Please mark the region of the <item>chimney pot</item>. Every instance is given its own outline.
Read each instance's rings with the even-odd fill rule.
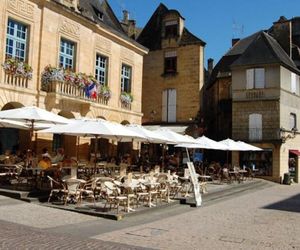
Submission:
[[[239,40],[240,42],[240,38],[233,38],[232,41],[232,48]]]
[[[209,75],[211,75],[214,65],[214,60],[211,58],[210,57],[207,61],[207,66],[208,64],[207,68],[208,66],[208,71]]]
[[[129,12],[127,10],[123,10],[123,21],[124,23],[128,23],[129,19]]]

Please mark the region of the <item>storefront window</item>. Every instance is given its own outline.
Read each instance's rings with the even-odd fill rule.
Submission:
[[[252,151],[253,152],[241,152],[240,155],[240,164],[243,168],[243,166],[251,168],[251,169],[256,171],[256,175],[261,176],[272,176],[272,163],[273,165],[272,158],[272,149],[264,149],[264,151],[260,151],[256,152]]]

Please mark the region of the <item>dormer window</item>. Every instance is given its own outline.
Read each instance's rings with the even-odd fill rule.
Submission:
[[[177,20],[174,20],[170,21],[166,21],[165,24],[165,38],[173,38],[178,36],[178,24]]]
[[[103,14],[104,13],[101,12],[97,13],[98,18],[103,21]]]

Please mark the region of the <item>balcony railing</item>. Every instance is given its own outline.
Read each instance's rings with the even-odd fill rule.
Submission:
[[[24,88],[28,88],[30,80],[26,78],[22,77],[15,76],[11,74],[4,73],[4,84],[6,84],[12,86]]]
[[[120,101],[121,105],[121,108],[131,110],[131,103],[121,102]]]
[[[108,105],[108,99],[103,97],[104,96],[99,95],[95,98],[90,98],[92,97],[87,96],[83,88],[78,88],[78,87],[68,83],[60,81],[52,81],[46,85],[42,86],[42,90],[47,92],[50,93],[54,93],[69,97],[71,98],[84,100],[94,102],[105,105]]]
[[[232,135],[233,138],[237,140],[241,140],[251,142],[271,141],[272,140],[279,140],[281,139],[280,134],[280,129],[278,128],[264,128],[260,129],[256,128],[243,128],[235,127],[237,128],[233,128]]]

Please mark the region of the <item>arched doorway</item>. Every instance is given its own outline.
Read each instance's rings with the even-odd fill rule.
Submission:
[[[16,129],[12,128],[0,128],[0,139],[1,137],[0,144],[0,154],[2,154],[8,151],[15,154],[17,150],[27,149],[28,146],[30,141],[30,135],[29,131]],[[6,104],[5,104],[1,110],[7,110],[19,108],[25,106],[20,103],[16,102],[10,102]]]
[[[75,136],[63,135],[57,134],[53,134],[52,151],[57,152],[55,151],[59,148],[63,148],[64,150],[65,155],[71,157],[76,157],[77,153],[77,147],[76,149],[77,143],[77,137]],[[62,111],[57,114],[66,118],[71,119],[75,118],[75,117],[71,112],[67,111]]]

